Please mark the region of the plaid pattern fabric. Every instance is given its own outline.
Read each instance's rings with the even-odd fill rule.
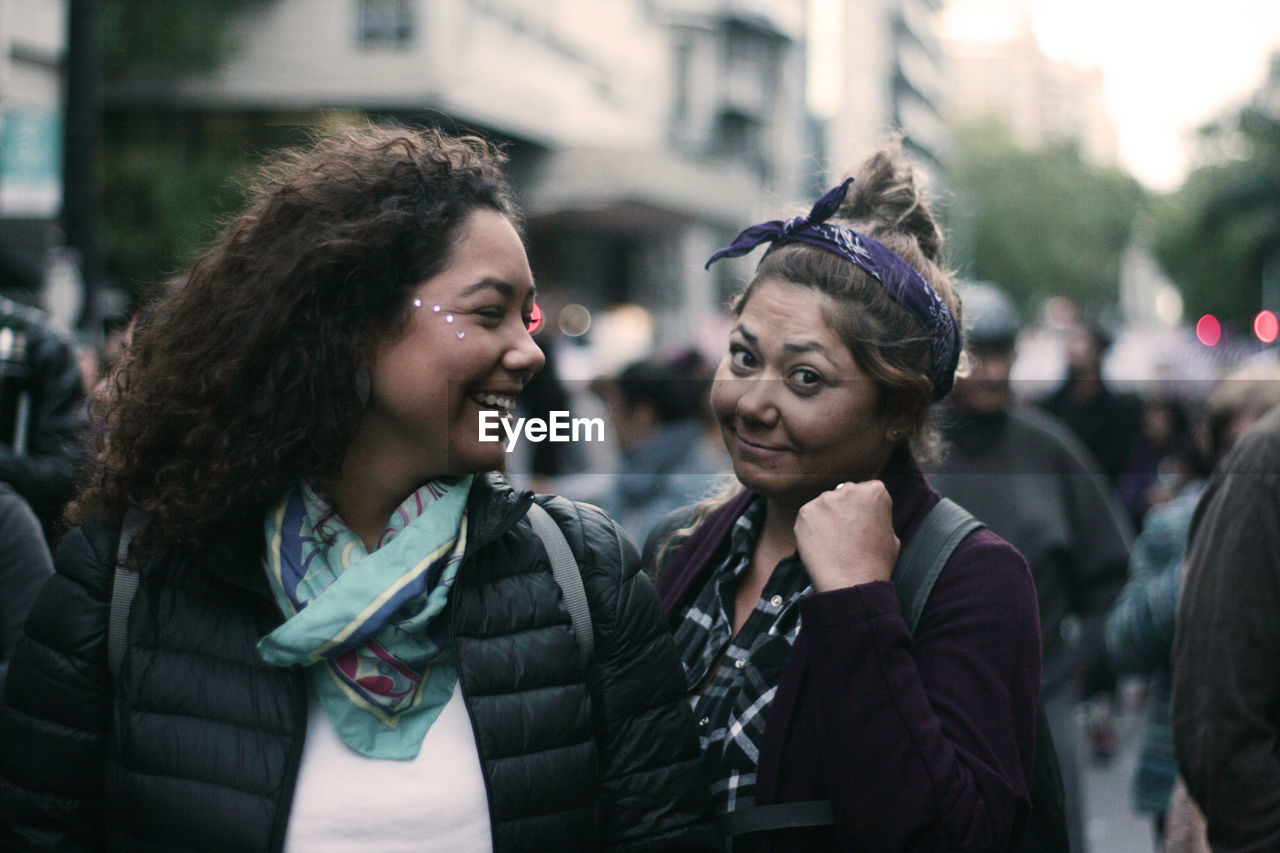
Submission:
[[[806,571],[795,554],[780,561],[738,635],[731,640],[735,595],[739,581],[746,571],[765,516],[765,502],[762,497],[751,502],[731,531],[729,553],[696,596],[675,632],[675,640],[683,662],[704,758],[708,768],[714,807],[718,815],[753,805],[759,752],[769,707],[777,688],[787,658],[800,629],[797,600],[813,591]],[[706,682],[701,694],[694,692]]]

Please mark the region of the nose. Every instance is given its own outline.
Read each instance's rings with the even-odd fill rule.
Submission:
[[[502,358],[503,367],[512,373],[520,376],[525,381],[544,366],[546,358],[542,350],[526,330],[521,329],[519,337],[513,345],[506,350]]]
[[[767,379],[734,379],[726,381],[734,383],[737,396],[735,408],[737,415],[745,420],[767,426],[771,426],[777,421],[777,409],[774,397],[778,381]]]

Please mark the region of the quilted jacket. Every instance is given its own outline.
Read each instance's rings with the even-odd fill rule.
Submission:
[[[0,849],[276,851],[283,845],[307,726],[308,692],[302,669],[268,667],[257,656],[256,642],[282,621],[265,579],[260,528],[241,531],[192,556],[149,547],[130,616],[128,642],[118,681],[112,679],[106,657],[108,610],[118,529],[87,523],[69,534],[57,557],[57,572],[38,597],[10,670],[0,738]],[[639,569],[635,549],[608,517],[594,507],[548,496],[538,498],[564,531],[581,569],[594,624],[595,654],[584,672],[570,620],[540,542],[525,516],[531,494],[516,492],[497,474],[478,477],[469,498],[469,542],[451,597],[450,624],[462,692],[471,718],[487,790],[495,851],[675,849],[704,831],[705,790],[679,663],[655,592]]]

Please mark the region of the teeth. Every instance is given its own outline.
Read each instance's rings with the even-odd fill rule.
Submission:
[[[481,404],[487,406],[495,407],[507,412],[514,408],[515,402],[513,397],[488,393],[472,395],[472,399]]]

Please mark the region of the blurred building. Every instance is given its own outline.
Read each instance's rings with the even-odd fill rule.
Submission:
[[[336,110],[475,131],[507,144],[513,173],[528,219],[534,272],[550,305],[580,303],[592,311],[628,301],[655,307],[659,335],[690,337],[717,312],[736,267],[704,273],[704,259],[743,225],[807,195],[813,164],[805,99],[805,0],[346,0],[275,0],[249,7],[232,26],[237,50],[213,72],[179,79],[135,79],[113,83],[107,92],[108,121],[148,114],[147,131],[169,133],[197,144],[210,133],[236,133],[252,144],[262,127],[317,124]]]
[[[810,67],[825,122],[823,137],[828,184],[859,161],[891,132],[900,132],[907,152],[927,171],[937,176],[938,163],[948,143],[942,120],[946,95],[942,49],[938,39],[936,18],[943,0],[815,0],[812,28],[816,57]]]
[[[1103,98],[1103,76],[1100,68],[1083,69],[1045,57],[1033,32],[1027,9],[985,0],[961,0],[948,9],[942,24],[942,40],[949,64],[947,110],[948,120],[996,118],[1010,129],[1016,142],[1031,149],[1057,139],[1070,138],[1079,140],[1084,156],[1098,165],[1115,165],[1117,158],[1116,132]]]
[[[62,208],[63,68],[67,31],[67,0],[0,0],[0,290],[32,302],[42,302],[41,293],[52,273],[55,284],[65,281],[62,271],[61,233],[58,224]]]

